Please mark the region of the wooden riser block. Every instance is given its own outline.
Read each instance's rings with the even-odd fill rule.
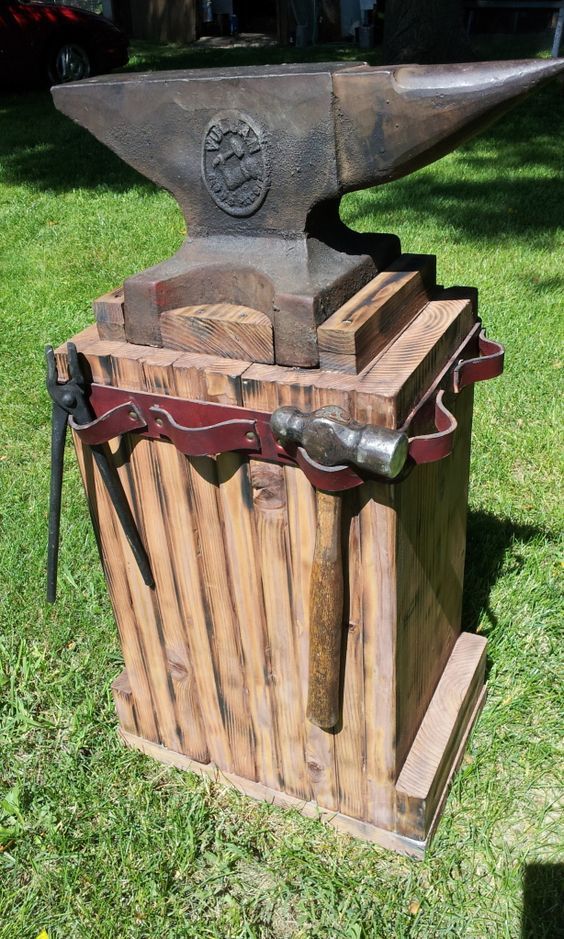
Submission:
[[[233,359],[270,363],[274,363],[274,352],[273,329],[270,319],[262,312],[240,305],[223,303],[185,307],[165,312],[161,317],[161,332],[164,347],[177,350],[221,356]]]
[[[320,367],[324,369],[358,374],[401,333],[430,299],[420,271],[387,271],[378,275],[322,324],[317,331],[320,361]]]
[[[125,341],[124,310],[124,291],[122,286],[105,294],[94,301],[92,305],[98,328],[98,337],[102,340]]]

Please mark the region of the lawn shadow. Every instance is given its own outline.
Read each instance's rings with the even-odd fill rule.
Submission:
[[[121,192],[137,186],[152,192],[156,187],[123,162],[90,134],[56,110],[48,90],[0,96],[0,179],[13,186],[23,185],[41,192],[62,193],[78,188],[105,188]]]
[[[506,560],[510,552],[514,568],[523,566],[524,561],[519,551],[519,545],[525,545],[542,537],[551,536],[551,533],[537,526],[518,524],[507,518],[501,518],[483,511],[468,511],[467,540],[462,613],[462,630],[475,632],[485,613],[490,623],[482,624],[480,631],[485,636],[498,625],[498,620],[490,604],[491,591],[501,575]]]
[[[521,932],[521,939],[564,939],[564,863],[548,864],[534,863],[524,866],[523,883],[523,908]]]

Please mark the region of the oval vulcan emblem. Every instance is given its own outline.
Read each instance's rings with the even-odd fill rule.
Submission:
[[[208,126],[204,137],[202,157],[202,176],[209,193],[219,207],[231,216],[242,217],[249,216],[260,207],[270,187],[270,177],[265,138],[260,129],[251,118],[239,112],[225,112],[215,116]]]

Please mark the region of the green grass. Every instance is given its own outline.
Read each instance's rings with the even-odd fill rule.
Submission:
[[[444,817],[426,860],[420,865],[331,831],[312,821],[243,799],[217,785],[161,766],[120,746],[108,685],[121,668],[120,650],[73,457],[67,453],[59,596],[54,608],[43,601],[48,480],[49,405],[43,385],[43,345],[64,340],[91,321],[90,301],[132,273],[169,255],[183,238],[184,223],[174,203],[52,109],[49,95],[40,92],[0,98],[0,295],[2,374],[0,408],[1,535],[0,554],[0,939],[34,939],[44,927],[51,939],[192,937],[230,939],[374,939],[382,937],[520,937],[563,936],[555,892],[562,875],[561,779],[562,699],[557,696],[562,662],[562,562],[557,539],[562,520],[559,437],[564,291],[563,259],[562,88],[554,84],[528,101],[479,139],[432,167],[389,187],[347,197],[343,217],[355,228],[398,232],[405,250],[438,253],[440,282],[478,285],[482,312],[490,334],[507,344],[506,375],[477,389],[464,623],[489,637],[489,698],[448,801]],[[137,51],[132,67],[165,67],[295,58],[290,50],[203,52],[145,45]],[[352,49],[315,50],[319,58],[353,55]],[[506,44],[497,54],[511,56],[515,49]]]

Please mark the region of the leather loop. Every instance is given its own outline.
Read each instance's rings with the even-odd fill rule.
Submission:
[[[77,424],[71,415],[69,419],[69,424],[73,430],[80,438],[82,442],[90,446],[101,444],[132,430],[144,430],[148,425],[140,410],[131,400],[127,400],[86,424]]]
[[[189,427],[178,424],[167,410],[155,405],[150,408],[155,423],[159,428],[162,436],[169,438],[180,452],[190,456],[214,455],[235,450],[245,450],[256,449],[257,441],[255,422],[247,419],[225,421],[212,425],[201,427]]]
[[[449,455],[453,451],[455,431],[458,425],[456,419],[446,407],[443,400],[445,392],[441,390],[437,394],[435,401],[435,410],[434,419],[437,432],[430,434],[417,436],[409,439],[409,454],[414,463],[421,464],[435,462]]]
[[[503,372],[504,364],[504,347],[499,343],[486,337],[485,330],[481,330],[479,337],[479,345],[480,357],[459,361],[453,370],[453,391],[458,393],[465,387],[476,382],[487,380],[497,377]]]
[[[297,447],[295,457],[297,463],[313,486],[328,492],[334,492],[357,487],[363,483],[364,479],[351,467],[345,465],[333,466],[325,466],[312,459],[302,447]]]

